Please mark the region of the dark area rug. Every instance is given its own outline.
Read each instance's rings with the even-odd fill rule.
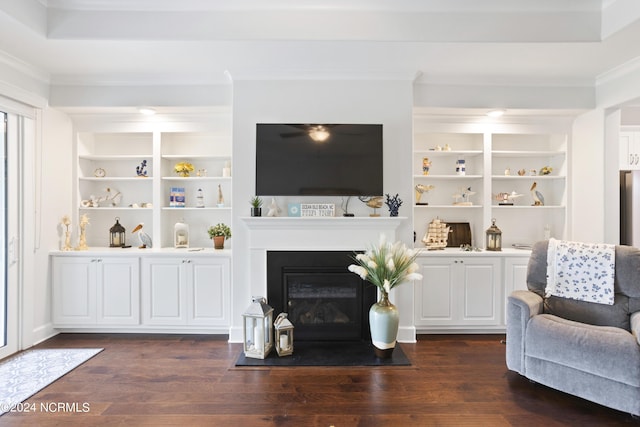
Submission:
[[[369,342],[304,342],[295,342],[293,354],[289,356],[279,357],[274,349],[265,359],[246,358],[243,351],[236,361],[235,366],[341,366],[411,366],[410,362],[400,346],[397,344],[390,359],[380,359],[375,356],[373,345]]]

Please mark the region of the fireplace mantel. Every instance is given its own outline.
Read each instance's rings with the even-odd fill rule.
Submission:
[[[396,229],[407,217],[241,217],[242,221],[250,231],[249,236],[249,248],[254,249],[336,249],[365,249],[378,240],[380,234],[385,234],[389,240],[395,239]]]

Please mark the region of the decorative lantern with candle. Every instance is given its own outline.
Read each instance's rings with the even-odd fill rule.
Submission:
[[[501,237],[502,233],[500,229],[496,225],[496,220],[494,217],[492,220],[492,224],[486,231],[486,250],[491,251],[501,251]]]
[[[274,322],[274,330],[275,336],[274,343],[276,351],[279,356],[285,356],[293,354],[293,332],[294,326],[288,319],[288,313],[280,313]]]
[[[253,296],[252,302],[243,315],[244,352],[246,357],[262,359],[266,358],[273,346],[273,308],[267,304],[266,298],[259,296]]]
[[[188,224],[184,223],[184,219],[182,219],[174,225],[174,248],[189,248],[189,228]]]
[[[119,217],[116,217],[116,222],[110,229],[110,247],[125,247],[125,229],[119,222]]]

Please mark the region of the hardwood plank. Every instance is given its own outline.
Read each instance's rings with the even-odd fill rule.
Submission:
[[[420,336],[416,344],[400,344],[413,365],[405,367],[308,367],[238,368],[233,365],[242,350],[241,345],[227,343],[222,337],[199,335],[167,335],[61,334],[41,344],[37,348],[74,347],[105,347],[104,351],[26,401],[35,404],[86,402],[91,406],[88,413],[45,412],[9,413],[0,418],[0,426],[272,426],[522,426],[627,425],[637,423],[630,416],[533,383],[506,368],[501,335],[438,335]]]

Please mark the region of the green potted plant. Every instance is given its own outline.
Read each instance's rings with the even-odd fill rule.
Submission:
[[[231,238],[231,230],[225,223],[219,223],[214,226],[210,226],[208,229],[208,233],[209,237],[213,240],[215,249],[223,249],[225,240]]]
[[[251,200],[250,202],[251,206],[251,216],[253,217],[257,217],[261,216],[261,207],[263,202],[261,198],[258,196],[254,196]]]

